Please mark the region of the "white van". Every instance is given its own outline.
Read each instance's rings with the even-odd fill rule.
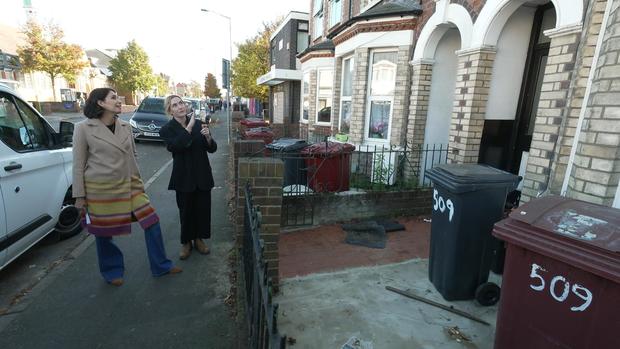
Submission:
[[[48,234],[55,233],[62,239],[72,236],[81,231],[79,211],[73,206],[74,201],[71,197],[72,169],[72,142],[73,124],[66,122],[60,122],[60,132],[56,132],[44,118],[30,105],[9,88],[0,84],[0,270]]]

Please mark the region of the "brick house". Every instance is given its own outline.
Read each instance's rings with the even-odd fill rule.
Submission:
[[[301,82],[302,78],[301,67],[297,54],[304,51],[308,46],[308,13],[291,11],[276,29],[270,37],[270,71],[257,79],[257,84],[270,86],[269,103],[269,119],[272,125],[278,125],[282,127],[284,136],[297,137],[299,131]]]
[[[299,55],[302,73],[302,117],[299,132],[307,137],[342,135],[338,139],[344,139],[359,146],[371,145],[391,146],[445,144],[450,146],[449,161],[457,163],[485,163],[523,176],[522,186],[523,202],[544,194],[559,194],[610,206],[620,207],[620,115],[618,50],[619,0],[310,0],[310,46]]]

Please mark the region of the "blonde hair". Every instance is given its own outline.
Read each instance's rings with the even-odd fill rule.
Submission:
[[[170,107],[171,109],[171,100],[176,97],[178,97],[180,100],[184,102],[183,98],[181,96],[174,94],[170,95],[169,95],[165,98],[164,105],[164,109],[166,114],[168,115],[172,115],[171,112]]]

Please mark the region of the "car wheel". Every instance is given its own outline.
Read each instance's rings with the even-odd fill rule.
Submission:
[[[82,230],[81,221],[81,217],[80,212],[74,205],[76,199],[70,198],[65,198],[65,201],[62,206],[58,221],[55,228],[54,234],[56,234],[59,240],[63,240],[71,237],[76,235]]]

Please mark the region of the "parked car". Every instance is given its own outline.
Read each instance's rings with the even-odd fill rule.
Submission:
[[[193,110],[196,116],[199,120],[205,121],[205,118],[207,114],[205,113],[205,109],[200,99],[196,98],[184,98],[184,101],[189,104],[188,105],[192,111]]]
[[[143,140],[148,140],[161,141],[159,134],[161,127],[171,119],[165,112],[164,107],[164,98],[158,97],[147,97],[142,101],[137,109],[132,116],[129,122],[132,127],[132,131],[136,142]]]
[[[72,176],[72,142],[73,124],[61,120],[58,132],[29,104],[17,95],[12,89],[0,84],[0,270],[46,236],[53,233],[62,239],[72,236],[81,231],[80,214],[75,207],[71,192]]]

